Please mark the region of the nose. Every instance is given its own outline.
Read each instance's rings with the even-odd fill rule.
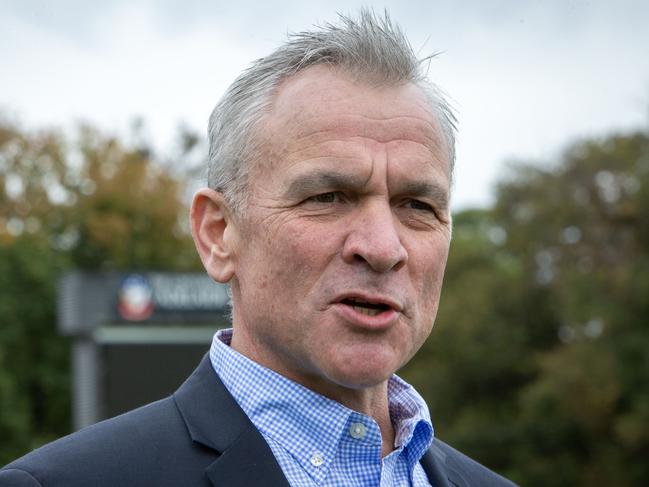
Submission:
[[[343,260],[350,264],[361,262],[365,263],[373,270],[380,273],[384,273],[393,270],[399,270],[407,263],[408,255],[406,248],[402,244],[398,229],[399,224],[388,202],[376,202],[371,204],[367,204],[365,208],[359,209],[360,213],[356,215],[344,243],[342,254]]]

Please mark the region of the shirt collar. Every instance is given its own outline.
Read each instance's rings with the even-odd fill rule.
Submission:
[[[340,441],[344,438],[352,425],[360,422],[367,426],[368,441],[377,444],[380,453],[381,438],[379,429],[373,419],[350,409],[307,388],[243,356],[229,346],[232,336],[232,329],[224,329],[215,334],[210,351],[212,366],[226,387],[246,414],[263,435],[272,438],[293,456],[298,463],[318,481],[323,479],[336,455]],[[395,428],[395,447],[407,449],[412,469],[433,441],[433,430],[427,406],[419,394],[408,384],[394,374],[388,382],[388,400],[391,419]],[[315,454],[324,462],[316,468],[313,464]]]
[[[411,469],[431,446],[433,440],[434,432],[428,408],[424,400],[412,386],[394,374],[388,382],[388,401],[391,420],[395,429],[395,447],[407,449]]]

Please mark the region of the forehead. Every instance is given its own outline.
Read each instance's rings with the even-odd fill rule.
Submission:
[[[260,163],[268,169],[279,169],[278,164],[288,165],[294,160],[302,160],[326,152],[335,158],[339,154],[343,157],[351,147],[358,148],[362,146],[371,151],[373,146],[384,145],[396,156],[405,154],[409,157],[415,156],[420,160],[426,160],[448,177],[448,150],[438,121],[423,90],[411,83],[394,86],[378,86],[354,79],[349,75],[331,67],[319,65],[308,68],[283,82],[278,89],[269,110],[262,119],[258,134],[260,139],[263,156]]]

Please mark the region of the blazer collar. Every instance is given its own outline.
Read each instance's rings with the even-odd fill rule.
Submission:
[[[436,487],[451,487],[448,478],[448,473],[445,467],[446,463],[446,455],[436,444],[436,440],[434,440],[431,446],[421,459],[420,462],[431,484]]]
[[[207,468],[206,473],[214,485],[240,486],[261,485],[289,487],[289,485],[269,446],[224,386],[212,367],[208,355],[205,355],[198,367],[193,373],[174,394],[174,399],[185,422],[192,440],[220,453],[219,458]]]

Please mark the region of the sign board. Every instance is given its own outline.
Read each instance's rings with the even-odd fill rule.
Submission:
[[[157,272],[135,273],[96,273],[72,272],[65,275],[59,283],[58,324],[60,332],[65,335],[80,335],[88,333],[103,325],[135,324],[142,325],[167,324],[202,324],[220,322],[227,319],[229,299],[226,286],[212,281],[205,273],[167,273]]]
[[[227,286],[213,282],[205,273],[176,273],[150,272],[102,273],[72,272],[63,276],[58,286],[58,328],[60,333],[75,338],[72,350],[73,382],[73,422],[77,429],[168,395],[173,392],[195,367],[207,351],[214,332],[219,328],[229,326],[229,300]]]

